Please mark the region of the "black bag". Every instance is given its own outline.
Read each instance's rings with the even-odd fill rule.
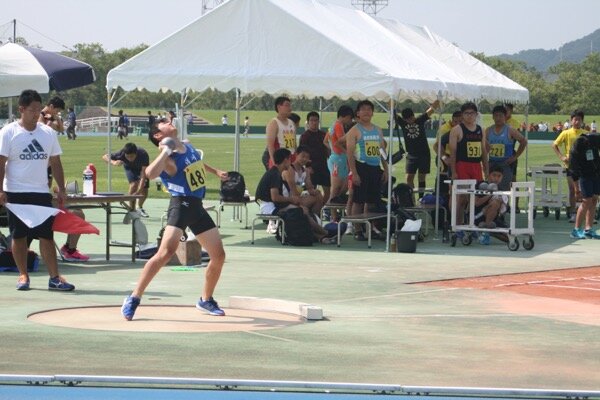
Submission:
[[[285,223],[285,243],[294,246],[313,246],[313,233],[308,218],[304,213],[301,208],[291,208],[281,213],[281,216]],[[281,242],[281,236],[279,230],[277,233],[277,239]]]
[[[244,195],[246,188],[244,177],[240,173],[235,171],[230,171],[232,172],[228,172],[228,180],[221,182],[220,195],[222,202],[245,202],[249,200],[244,198]]]
[[[0,252],[0,271],[5,271],[18,272],[18,269],[12,253],[12,251],[3,250],[5,251]],[[38,255],[34,252],[29,250],[27,254],[27,272],[34,272],[38,271],[39,265],[39,259]]]

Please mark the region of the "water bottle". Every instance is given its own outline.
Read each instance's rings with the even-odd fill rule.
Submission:
[[[96,194],[97,192],[96,188],[97,172],[95,167],[94,164],[90,163],[89,165],[88,163],[88,168],[92,171],[93,175],[93,194]]]
[[[391,235],[390,240],[390,246],[389,248],[390,252],[397,252],[397,240],[396,235],[395,233]]]
[[[88,165],[86,167],[83,172],[83,194],[86,196],[91,196],[94,194],[93,179],[93,172]]]

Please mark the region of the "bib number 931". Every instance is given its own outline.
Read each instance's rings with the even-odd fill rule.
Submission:
[[[481,148],[481,142],[467,142],[467,156],[470,158],[476,158],[481,157],[482,153]]]

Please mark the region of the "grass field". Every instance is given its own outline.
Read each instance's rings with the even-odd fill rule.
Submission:
[[[227,114],[230,126],[235,123],[235,110],[215,110],[193,109],[191,111],[194,115],[202,118],[215,125],[220,125],[222,115]],[[242,110],[240,114],[240,122],[243,127],[244,117],[249,116],[251,125],[258,126],[265,126],[274,116],[274,111],[264,111]],[[529,115],[527,120],[531,123],[538,123],[543,121],[550,124],[551,126],[560,121],[564,122],[570,119],[568,115]],[[322,127],[331,127],[336,117],[336,112],[327,111],[322,113]],[[376,112],[373,118],[374,123],[382,127],[386,127],[389,117],[387,113],[380,112]],[[148,109],[135,109],[124,109],[124,112],[131,116],[146,116]],[[491,114],[483,114],[483,126],[487,127],[493,124],[493,122]],[[585,118],[587,124],[594,120],[600,122],[600,116],[590,115]],[[309,111],[296,111],[304,120]],[[525,116],[520,114],[514,114],[518,121],[525,121]],[[449,120],[451,117],[451,112],[442,114],[443,120]],[[166,110],[152,110],[156,113],[166,114]],[[435,114],[432,117],[437,119],[439,115]],[[425,110],[415,110],[418,112]]]
[[[63,151],[62,161],[67,181],[77,180],[81,184],[82,173],[85,166],[89,163],[94,163],[98,172],[97,186],[99,191],[107,190],[107,166],[101,158],[107,148],[107,137],[81,137],[74,141],[67,141],[65,137],[61,135],[60,140]],[[191,136],[190,139],[194,146],[203,150],[206,162],[210,165],[223,170],[232,170],[233,166],[234,146],[234,139],[230,137],[217,138],[211,137]],[[240,160],[241,172],[244,176],[249,191],[253,194],[264,169],[260,160],[265,147],[265,141],[258,139],[242,139]],[[529,166],[536,166],[558,162],[548,142],[547,144],[530,144],[529,149]],[[128,187],[122,167],[112,167],[112,191],[126,192]],[[152,161],[158,150],[143,136],[130,136],[129,141],[133,142],[147,150]],[[214,175],[209,175],[207,199],[218,199],[219,182]],[[404,181],[404,160],[394,166],[394,174],[399,181]],[[525,180],[525,161],[524,156],[520,160],[518,176],[519,180]],[[157,191],[155,185],[151,184],[150,197],[168,197],[166,193]],[[121,148],[125,142],[113,138],[112,145],[113,152]],[[427,187],[433,187],[435,175],[428,175]]]

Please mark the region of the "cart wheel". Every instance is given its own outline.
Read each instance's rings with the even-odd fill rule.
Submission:
[[[533,219],[536,219],[537,214],[537,210],[535,207],[533,210]]]
[[[528,251],[533,249],[534,245],[534,241],[532,236],[528,236],[525,240],[524,238],[522,244],[523,244],[523,248]]]
[[[472,237],[470,233],[466,232],[465,233],[462,239],[462,244],[465,246],[469,246],[472,242]]]
[[[555,219],[558,220],[560,219],[560,208],[556,208],[555,211]],[[569,212],[568,210],[566,211],[567,219],[570,218]]]
[[[450,243],[451,247],[455,247],[456,245],[457,239],[457,235],[454,233],[453,233],[450,238]]]
[[[509,237],[508,247],[510,251],[516,251],[518,250],[520,245],[519,244],[518,239],[515,237],[511,237],[510,239]]]
[[[548,217],[549,215],[549,211],[550,213],[549,207],[543,207],[543,215],[544,217]]]

